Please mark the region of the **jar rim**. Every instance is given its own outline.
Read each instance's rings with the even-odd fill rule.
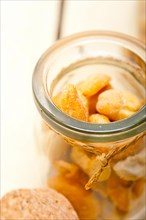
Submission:
[[[74,42],[74,40],[81,39],[85,37],[100,37],[104,36],[110,38],[114,38],[118,40],[123,40],[128,41],[136,45],[143,50],[145,50],[145,46],[141,42],[134,38],[130,36],[123,34],[115,32],[99,31],[86,31],[88,32],[83,32],[71,35],[62,39],[58,41],[42,55],[37,64],[35,68],[32,80],[32,84],[34,99],[37,107],[43,119],[56,131],[63,134],[63,135],[68,136],[74,139],[85,141],[89,141],[94,142],[98,137],[99,142],[108,142],[125,139],[137,135],[146,130],[146,104],[138,111],[132,116],[126,119],[115,122],[113,122],[106,124],[95,124],[78,120],[67,115],[57,108],[56,105],[47,98],[43,84],[43,74],[39,71],[39,67],[49,55],[59,48],[63,46],[68,42]]]

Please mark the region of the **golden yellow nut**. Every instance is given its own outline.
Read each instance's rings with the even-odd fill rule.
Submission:
[[[54,98],[54,101],[58,108],[59,108],[65,113],[70,116],[79,120],[86,121],[88,121],[88,109],[86,97],[85,97],[79,92],[77,90],[75,86],[71,84],[68,84],[62,91],[59,95]]]
[[[139,98],[135,95],[128,91],[124,91],[123,93],[122,91],[122,96],[124,107],[124,109],[130,110],[131,111],[135,111],[139,110],[142,104]]]
[[[96,106],[97,113],[98,112],[106,116],[111,120],[116,120],[117,116],[119,112],[122,108],[123,106],[123,102],[121,94],[121,92],[118,92],[120,91],[113,89],[109,89],[111,90],[108,90],[104,92],[99,95],[98,100]]]
[[[88,97],[95,95],[95,94],[107,85],[108,85],[108,84],[111,79],[108,75],[102,74],[94,74],[88,78],[84,81],[79,83],[77,87],[78,87],[78,88],[83,94],[84,95]]]
[[[86,107],[88,110],[89,106],[88,99],[82,94],[80,90],[77,89],[78,94],[79,98],[82,102],[85,108]]]
[[[87,101],[88,99],[88,102],[89,114],[93,114],[97,112],[96,107],[96,105],[99,94],[107,90],[112,89],[112,87],[109,83],[108,85],[101,89],[99,92],[92,96],[88,97]]]
[[[136,111],[132,111],[127,109],[121,109],[118,114],[116,120],[122,120],[131,116],[136,113],[134,112]]]
[[[108,117],[97,113],[95,114],[93,114],[89,116],[89,122],[96,123],[100,123],[103,124],[111,122],[110,121]]]

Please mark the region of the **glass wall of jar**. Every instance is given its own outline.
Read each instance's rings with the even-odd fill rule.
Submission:
[[[80,219],[145,219],[145,196],[146,159],[145,146],[146,118],[146,107],[145,102],[146,94],[145,87],[146,83],[145,66],[145,48],[140,42],[128,36],[119,33],[94,31],[90,32],[80,33],[60,40],[53,46],[45,52],[38,62],[35,69],[32,82],[34,98],[37,107],[42,119],[42,123],[39,127],[41,132],[36,136],[41,136],[41,145],[45,151],[51,164],[48,177],[48,186],[54,188],[66,196],[73,205],[77,212]],[[110,79],[110,89],[118,90],[121,92],[128,91],[135,95],[140,101],[141,107],[129,117],[108,123],[93,123],[71,117],[58,108],[54,101],[54,97],[62,92],[66,85],[79,85],[79,83],[98,73],[102,75],[106,74]]]

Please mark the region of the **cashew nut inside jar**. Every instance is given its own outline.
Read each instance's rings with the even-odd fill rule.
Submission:
[[[77,213],[80,219],[100,220],[111,219],[137,220],[145,218],[145,194],[146,160],[145,138],[146,130],[146,107],[145,103],[146,97],[146,81],[145,46],[135,39],[119,33],[94,31],[76,34],[65,38],[58,41],[42,55],[35,68],[32,81],[33,93],[36,106],[40,114],[36,131],[37,143],[48,159],[50,165],[48,168],[47,185],[63,194],[70,201]]]

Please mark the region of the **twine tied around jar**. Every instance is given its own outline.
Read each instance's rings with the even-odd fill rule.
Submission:
[[[49,129],[56,133],[57,135],[61,136],[64,140],[66,142],[72,146],[72,154],[74,153],[74,157],[73,154],[71,157],[76,164],[87,174],[90,178],[86,185],[85,184],[85,189],[88,190],[91,188],[94,183],[104,181],[108,179],[111,173],[111,165],[110,163],[113,158],[121,153],[122,153],[133,145],[140,139],[144,136],[146,135],[146,132],[143,132],[141,135],[137,136],[130,141],[129,140],[125,143],[119,143],[112,148],[111,149],[107,154],[103,153],[102,152],[99,156],[99,150],[98,152],[87,144],[83,143],[83,145],[78,141],[74,139],[69,138],[61,134],[48,125],[47,125]],[[91,164],[91,159],[87,156],[84,150],[93,154],[96,155],[94,159]],[[84,166],[80,165],[84,163]],[[77,152],[75,149],[78,148]],[[76,157],[77,155],[78,153],[78,157]],[[73,151],[74,148],[75,151]]]
[[[91,177],[85,186],[86,191],[87,190],[91,188],[93,184],[99,181],[103,181],[109,177],[111,172],[111,168],[110,163],[111,159],[112,159],[118,154],[124,151],[130,147],[132,143],[133,144],[134,144],[141,138],[146,134],[146,132],[142,133],[144,134],[138,136],[135,138],[130,142],[116,146],[110,150],[107,154],[103,153],[99,156],[96,157],[96,160],[100,161],[99,162],[97,167],[94,167],[94,170],[92,175],[91,176]]]

